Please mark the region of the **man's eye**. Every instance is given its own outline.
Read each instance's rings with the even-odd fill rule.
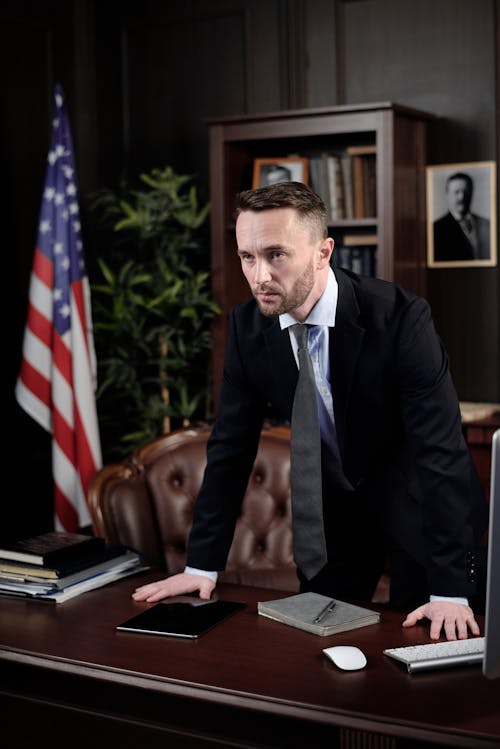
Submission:
[[[271,258],[274,259],[278,259],[284,256],[284,254],[282,251],[278,250],[271,252]]]

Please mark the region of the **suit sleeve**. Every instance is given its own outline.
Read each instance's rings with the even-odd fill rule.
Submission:
[[[193,524],[189,539],[187,565],[201,569],[214,570],[224,569],[234,533],[236,523],[256,455],[265,412],[265,402],[255,389],[245,371],[244,359],[241,349],[243,336],[238,334],[234,310],[230,319],[230,328],[225,356],[224,371],[217,417],[207,448],[207,464],[201,489],[196,503]]]
[[[410,456],[420,486],[422,530],[425,545],[426,565],[431,594],[449,596],[472,596],[476,587],[468,574],[468,560],[475,551],[480,531],[485,525],[485,502],[462,430],[458,399],[450,374],[447,355],[434,327],[428,305],[423,299],[415,299],[408,307],[401,320],[397,340],[397,379],[403,416],[403,426],[410,450]]]

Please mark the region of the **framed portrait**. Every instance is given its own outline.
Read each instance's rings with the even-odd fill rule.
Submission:
[[[309,159],[295,156],[293,157],[259,158],[254,159],[253,174],[253,180],[252,187],[255,188],[280,182],[291,181],[295,181],[308,184]]]
[[[497,265],[496,163],[492,161],[435,165],[426,167],[427,229],[427,263],[429,267],[477,267]]]

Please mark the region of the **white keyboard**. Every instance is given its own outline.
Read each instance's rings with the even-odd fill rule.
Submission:
[[[382,653],[406,664],[409,673],[426,670],[462,665],[482,664],[485,647],[485,637],[475,637],[469,639],[434,643],[385,649]]]

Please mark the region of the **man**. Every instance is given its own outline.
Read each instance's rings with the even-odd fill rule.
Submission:
[[[448,203],[448,212],[434,223],[434,261],[442,261],[482,260],[490,258],[490,224],[489,220],[471,212],[470,208],[473,194],[473,180],[468,174],[457,172],[449,176],[446,181],[446,195]]]
[[[310,580],[299,570],[300,588],[338,597],[352,597],[369,601],[389,554],[392,604],[412,611],[404,622],[409,627],[425,616],[431,620],[431,638],[438,638],[443,626],[448,640],[480,633],[467,599],[475,594],[470,561],[486,523],[487,507],[462,434],[459,409],[443,347],[435,332],[427,303],[394,285],[330,267],[334,241],[327,235],[325,206],[321,198],[300,182],[287,182],[246,191],[237,196],[236,233],[239,258],[254,298],[232,310],[218,415],[207,449],[207,468],[196,506],[185,572],[136,589],[134,600],[156,601],[167,596],[199,591],[200,597],[208,600],[216,584],[216,571],[224,567],[264,419],[270,416],[290,420],[297,376],[296,344],[288,326],[297,322],[315,325],[309,334],[313,352],[322,440],[323,513],[329,562]],[[340,481],[331,469],[336,457],[341,459],[343,477]]]

